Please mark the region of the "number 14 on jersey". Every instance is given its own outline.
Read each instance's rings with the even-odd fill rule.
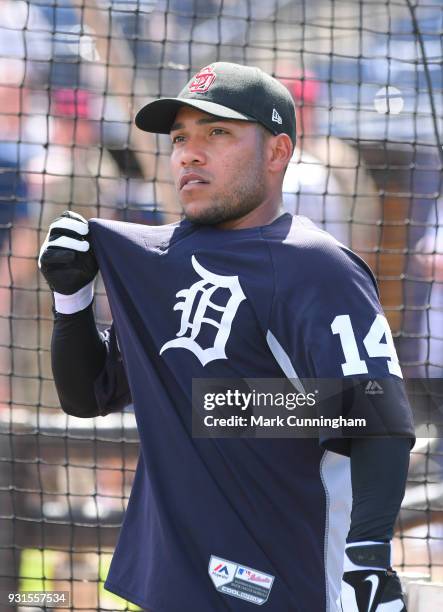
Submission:
[[[373,323],[363,341],[364,346],[369,357],[385,357],[389,373],[397,376],[403,378],[389,325],[385,317],[381,314],[377,314]],[[341,364],[344,376],[368,373],[367,365],[365,360],[361,358],[350,316],[348,315],[337,315],[331,325],[332,332],[339,335],[343,352],[345,358],[345,362]],[[386,342],[381,342],[384,337]]]

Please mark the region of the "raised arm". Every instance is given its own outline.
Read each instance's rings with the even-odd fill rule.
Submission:
[[[101,334],[97,329],[92,308],[94,278],[99,270],[90,244],[88,222],[78,214],[68,211],[52,223],[47,236],[40,250],[39,267],[53,292],[55,317],[51,348],[52,369],[56,388],[63,411],[76,417],[93,417],[121,409],[130,402],[130,395],[122,361],[119,352],[113,328]]]

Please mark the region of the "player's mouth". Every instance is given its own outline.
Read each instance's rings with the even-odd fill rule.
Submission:
[[[179,183],[179,187],[180,191],[186,191],[209,184],[209,181],[199,174],[195,173],[186,173],[180,178]]]

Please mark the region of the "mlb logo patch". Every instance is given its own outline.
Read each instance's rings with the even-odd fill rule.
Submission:
[[[252,604],[261,605],[265,603],[268,599],[274,582],[274,576],[213,555],[211,555],[208,568],[209,575],[217,591],[225,595],[237,598]]]
[[[216,79],[216,75],[211,65],[204,68],[197,73],[189,86],[189,91],[193,93],[206,93]]]

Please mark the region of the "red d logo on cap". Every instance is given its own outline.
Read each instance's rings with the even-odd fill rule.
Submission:
[[[195,76],[194,79],[189,86],[189,91],[193,93],[206,93],[213,83],[216,78],[216,75],[213,70],[212,66],[208,66],[200,70]]]

